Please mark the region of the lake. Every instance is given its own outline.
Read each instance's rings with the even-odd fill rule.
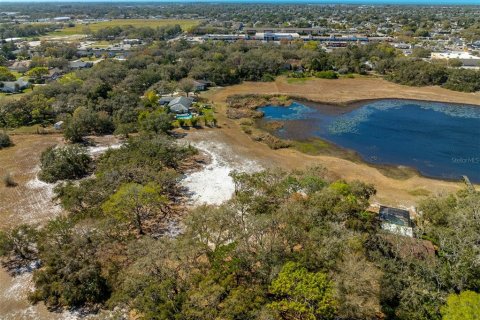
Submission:
[[[467,175],[472,182],[480,183],[480,106],[392,99],[386,99],[361,103],[355,106],[333,106],[294,102],[289,107],[269,105],[258,109],[265,113],[262,122],[275,121],[282,121],[284,126],[273,133],[280,138],[295,140],[304,140],[312,138],[320,138],[331,142],[341,147],[356,151],[366,162],[377,164],[400,165],[416,168],[423,176],[445,179],[460,179],[462,175]]]

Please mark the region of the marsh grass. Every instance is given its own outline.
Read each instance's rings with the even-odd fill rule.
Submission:
[[[408,191],[409,194],[413,196],[424,197],[431,195],[431,192],[428,190],[422,188],[419,188],[415,189]]]

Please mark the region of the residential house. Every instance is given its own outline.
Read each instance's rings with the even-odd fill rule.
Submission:
[[[435,52],[431,53],[431,59],[448,60],[452,59],[456,59],[463,63],[462,64],[462,65],[468,67],[480,67],[480,56],[477,56],[472,54],[468,52],[457,51],[455,52]]]
[[[54,129],[57,130],[62,130],[64,127],[64,121],[59,121],[54,124]]]
[[[397,237],[392,234],[384,234],[379,236],[392,245],[398,251],[396,252],[401,258],[412,259],[425,260],[434,257],[436,253],[436,249],[431,241],[409,237]]]
[[[210,81],[202,80],[195,80],[193,81],[194,89],[192,90],[197,91],[204,91],[212,84]]]
[[[27,72],[30,68],[31,64],[31,60],[24,60],[20,61],[15,61],[10,67],[9,65],[9,70],[12,71],[16,72],[23,73]]]
[[[186,114],[190,112],[190,109],[192,105],[192,100],[182,96],[175,98],[168,103],[168,107],[171,113],[172,112],[178,114]]]
[[[15,81],[6,81],[0,82],[0,91],[6,93],[15,93],[20,92],[26,89],[30,86],[30,83],[21,78]]]
[[[61,16],[57,17],[54,17],[52,20],[56,22],[66,22],[71,20],[71,17],[67,16]]]
[[[162,96],[161,98],[160,96],[159,103],[160,105],[165,106],[163,105],[167,105],[174,99],[176,98],[172,96]]]
[[[41,77],[45,81],[52,81],[56,80],[61,77],[62,73],[62,71],[58,68],[53,68],[48,70],[48,74],[47,74]]]
[[[75,61],[70,61],[69,64],[69,68],[73,70],[83,69],[85,68],[89,68],[93,66],[93,63],[91,62],[86,62],[81,60],[77,60]]]
[[[142,40],[140,39],[123,39],[123,44],[128,44],[132,45],[141,44],[142,42]]]

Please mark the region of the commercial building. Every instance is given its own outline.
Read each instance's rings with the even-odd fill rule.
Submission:
[[[457,51],[459,52],[433,52],[431,55],[431,59],[439,59],[447,60],[454,59],[459,60],[461,61],[463,66],[468,67],[480,67],[480,57],[478,56],[472,55],[471,53],[467,52]]]

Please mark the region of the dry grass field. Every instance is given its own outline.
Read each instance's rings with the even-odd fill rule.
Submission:
[[[191,20],[183,19],[185,20],[169,19],[113,19],[113,20],[95,23],[87,24],[78,24],[73,27],[63,29],[53,32],[48,35],[53,36],[67,36],[81,34],[86,34],[88,29],[94,32],[107,27],[123,26],[144,27],[151,27],[153,28],[165,26],[170,26],[178,24],[185,31],[186,31],[199,24],[201,20]]]
[[[223,100],[227,97],[234,94],[246,94],[250,93],[267,94],[281,94],[302,97],[306,99],[319,102],[344,104],[361,100],[389,98],[410,99],[436,101],[443,102],[460,103],[480,105],[480,93],[466,93],[453,91],[438,87],[412,87],[395,84],[376,77],[345,78],[333,80],[323,79],[314,79],[301,82],[293,82],[289,83],[288,79],[284,77],[278,77],[276,81],[272,82],[246,82],[242,84],[229,87],[222,90],[215,95],[215,100]]]
[[[60,135],[39,135],[33,134],[31,135],[12,135],[11,137],[15,145],[11,147],[0,150],[0,179],[1,177],[0,192],[1,197],[0,204],[0,226],[5,227],[16,225],[20,223],[31,223],[42,222],[54,215],[58,208],[53,205],[50,200],[51,194],[51,186],[37,180],[36,177],[41,152],[50,146],[61,143],[64,138]],[[6,174],[10,174],[17,186],[13,187],[6,187],[3,180]]]

